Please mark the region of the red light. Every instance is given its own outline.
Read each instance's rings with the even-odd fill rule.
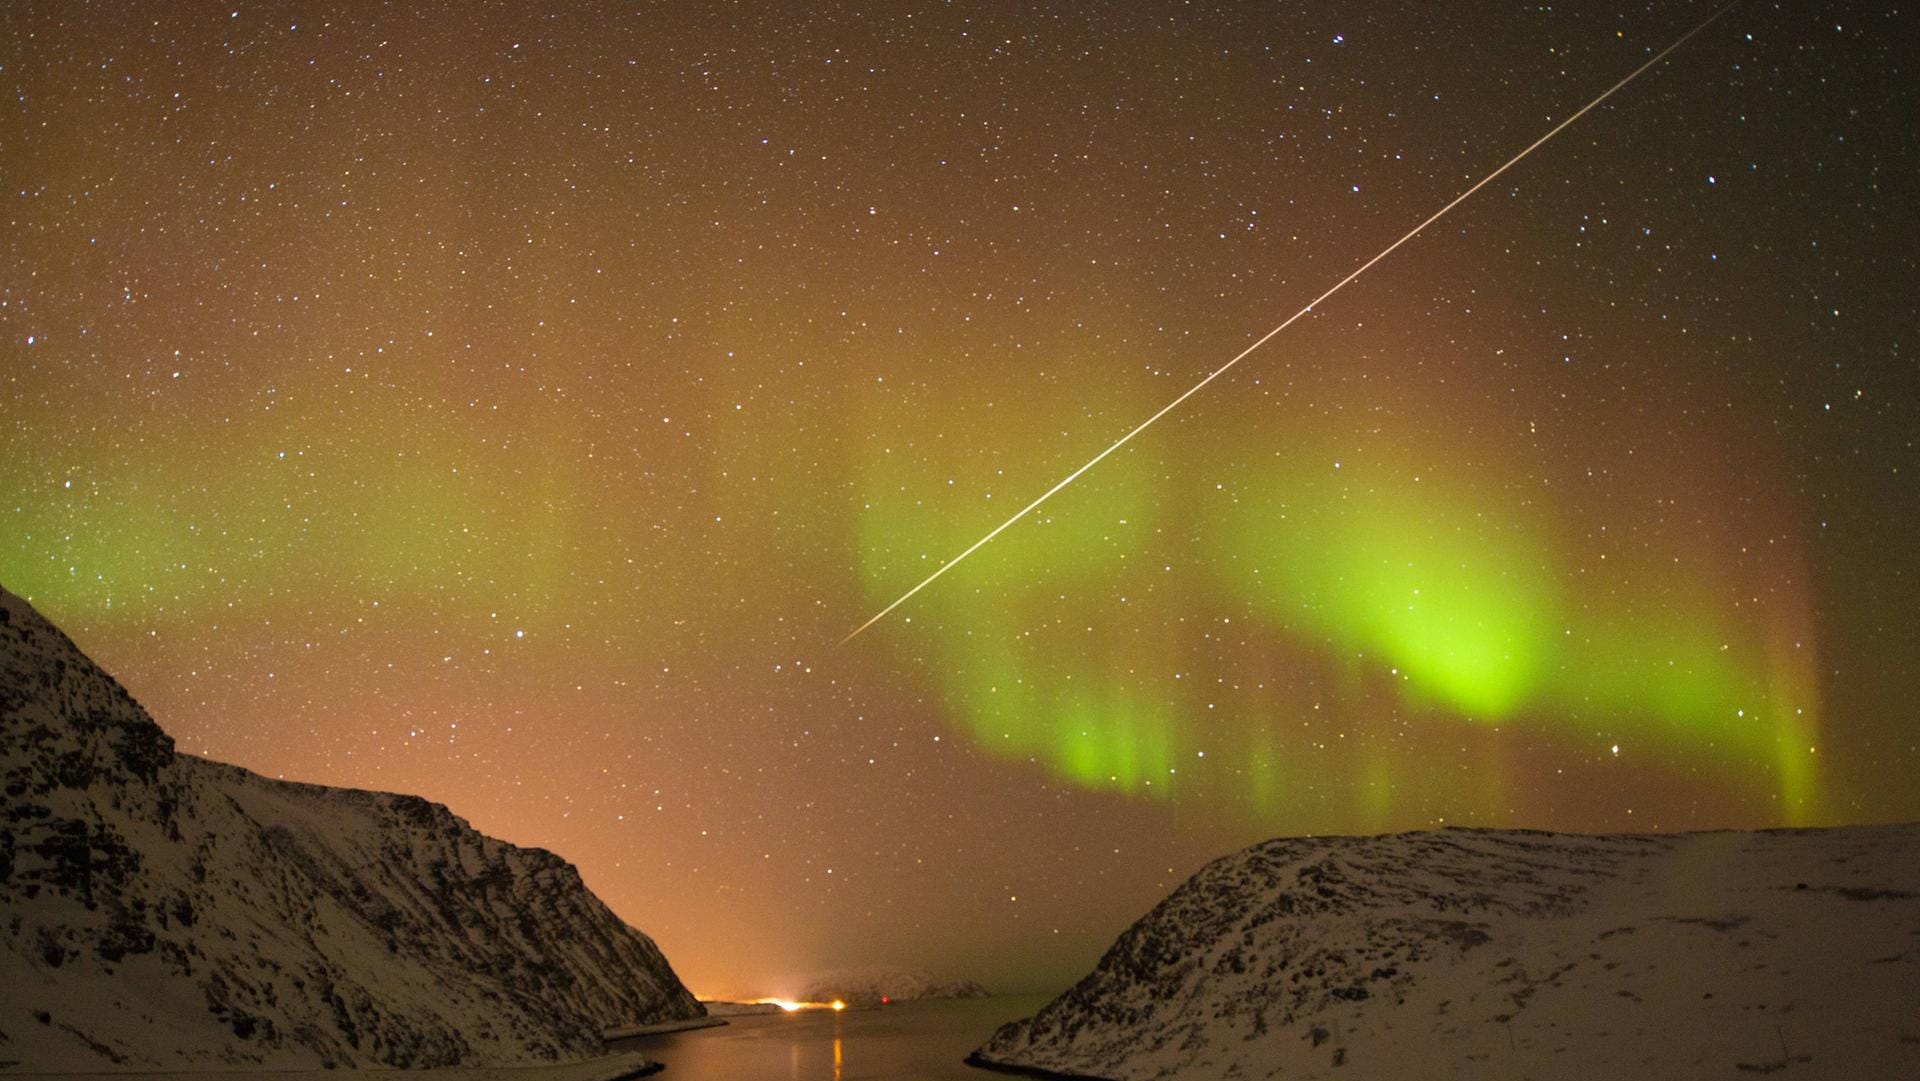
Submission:
[[[883,995],[880,1000],[882,1004],[890,1004],[890,998]]]

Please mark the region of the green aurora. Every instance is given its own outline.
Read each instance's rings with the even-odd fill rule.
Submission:
[[[1816,697],[1804,631],[1788,612],[1742,610],[1709,585],[1712,553],[1654,550],[1601,576],[1583,572],[1564,509],[1410,467],[1411,453],[1340,460],[1330,437],[1298,435],[1258,469],[1209,461],[1204,449],[1175,462],[1133,452],[1120,454],[896,612],[905,652],[936,674],[957,723],[985,750],[1034,763],[1079,786],[1165,799],[1224,749],[1237,761],[1239,794],[1264,818],[1292,813],[1308,776],[1327,781],[1327,760],[1302,754],[1310,740],[1288,734],[1298,714],[1335,710],[1366,728],[1386,720],[1419,728],[1423,738],[1368,741],[1333,768],[1360,822],[1391,822],[1392,792],[1423,786],[1423,745],[1470,730],[1531,729],[1575,752],[1611,753],[1619,741],[1692,765],[1727,787],[1777,801],[1789,823],[1817,818]],[[1022,493],[987,502],[882,455],[862,484],[873,495],[861,519],[867,601],[877,609],[1001,520],[966,503],[1005,512]],[[1181,668],[1206,653],[1206,612],[1218,612],[1276,677],[1223,698],[1220,679],[1191,680]],[[1460,787],[1439,786],[1439,802],[1495,814],[1507,796],[1485,770]],[[1441,446],[1426,446],[1422,460],[1446,460]],[[1229,467],[1232,484],[1201,483]],[[1155,590],[1156,569],[1175,581]],[[1149,596],[1120,595],[1140,582]]]

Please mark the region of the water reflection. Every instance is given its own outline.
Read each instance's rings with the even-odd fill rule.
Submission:
[[[984,1081],[993,1076],[964,1066],[961,1060],[1001,1024],[1036,1012],[1049,998],[1043,995],[896,1004],[876,1010],[819,1011],[731,1017],[727,1026],[619,1041],[616,1049],[641,1051],[667,1065],[662,1081],[904,1081]]]

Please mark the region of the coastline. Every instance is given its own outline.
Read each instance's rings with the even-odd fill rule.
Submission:
[[[296,1069],[217,1068],[185,1070],[77,1071],[69,1072],[29,1071],[0,1067],[0,1076],[11,1078],[59,1078],[63,1081],[202,1081],[210,1077],[228,1081],[286,1081],[293,1078],[310,1080],[322,1076],[353,1076],[363,1074],[408,1078],[423,1081],[631,1081],[661,1072],[665,1065],[637,1052],[622,1052],[564,1063],[509,1066],[442,1067],[419,1069],[386,1067],[329,1069],[319,1066]]]
[[[1025,1066],[988,1059],[975,1050],[962,1060],[965,1065],[985,1071],[1046,1081],[1111,1081],[1111,1079],[1091,1075],[1061,1072],[1039,1067]]]
[[[725,1018],[708,1014],[696,1018],[620,1027],[604,1030],[601,1035],[603,1040],[609,1043],[642,1037],[715,1027],[725,1026],[729,1023]]]

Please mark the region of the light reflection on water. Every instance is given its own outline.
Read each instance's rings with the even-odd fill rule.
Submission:
[[[961,1061],[1002,1023],[1035,1013],[1051,996],[1039,995],[894,1004],[877,1010],[820,1011],[731,1017],[727,1026],[623,1040],[613,1045],[620,1050],[637,1050],[666,1064],[661,1081],[963,1081],[989,1081],[997,1075],[969,1068]]]

